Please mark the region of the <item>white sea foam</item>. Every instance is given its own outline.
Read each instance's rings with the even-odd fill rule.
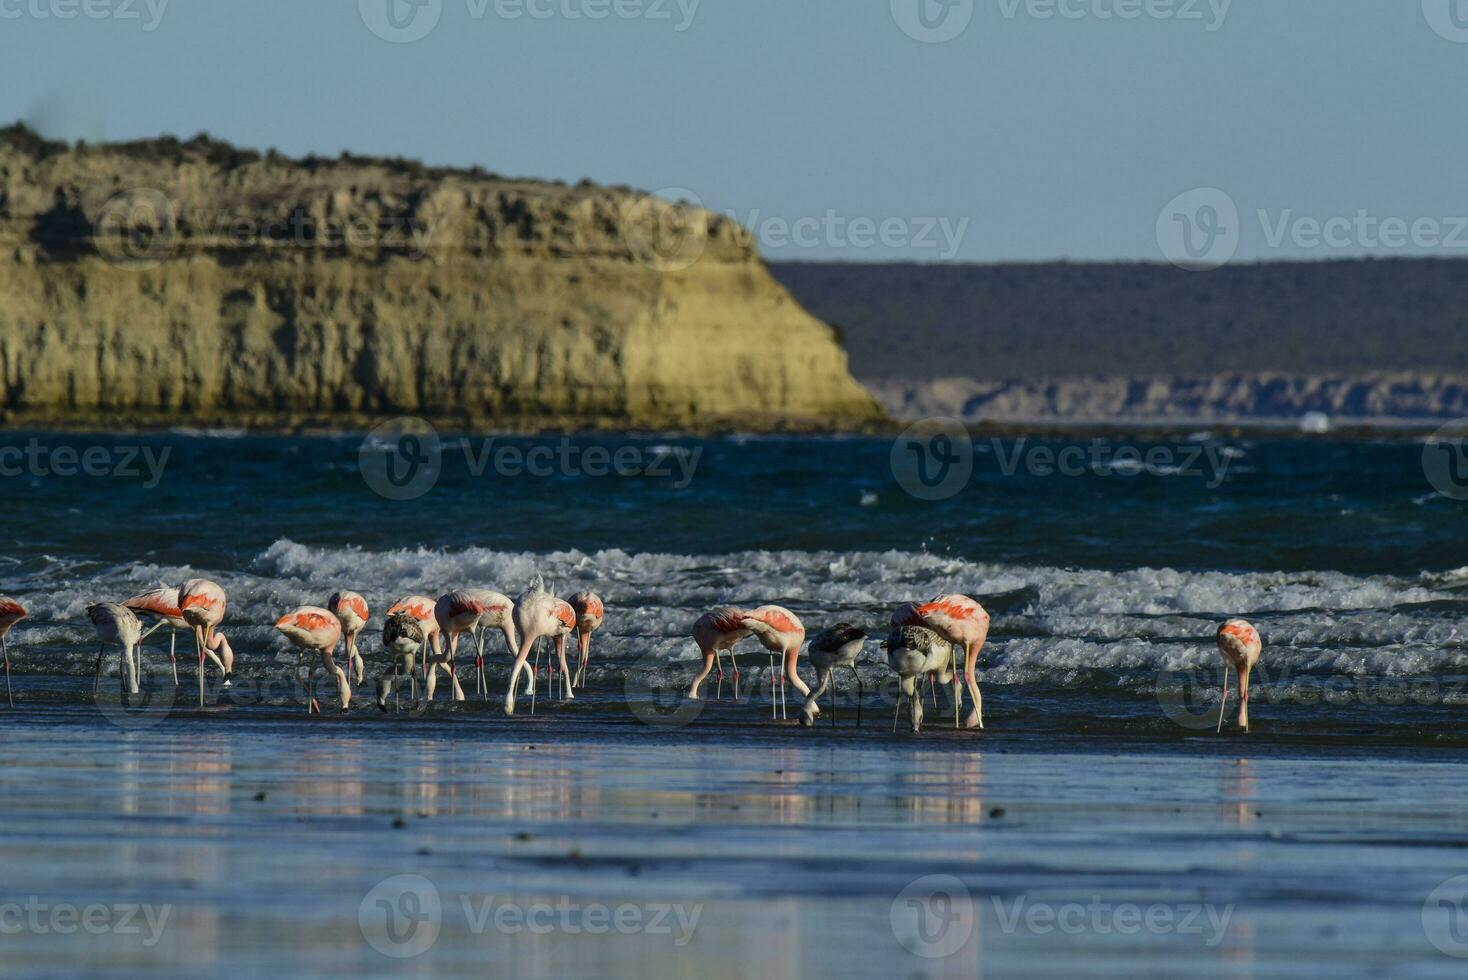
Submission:
[[[697,656],[688,632],[694,619],[712,605],[778,603],[793,608],[811,630],[847,619],[880,636],[891,608],[903,601],[952,590],[980,596],[994,615],[993,635],[983,658],[990,682],[1063,681],[1070,672],[1104,670],[1131,675],[1203,667],[1218,662],[1212,632],[1226,616],[1243,615],[1262,629],[1270,662],[1298,670],[1392,677],[1459,669],[1468,664],[1468,640],[1458,623],[1467,604],[1468,568],[1416,577],[1356,576],[1338,572],[1195,572],[1147,568],[1117,571],[984,564],[932,553],[759,551],[710,555],[565,550],[540,554],[476,548],[449,551],[419,548],[369,552],[355,547],[317,547],[282,538],[237,570],[146,564],[111,567],[48,557],[21,579],[33,608],[33,640],[78,643],[91,637],[83,610],[88,603],[202,575],[224,585],[231,601],[225,626],[244,653],[271,656],[285,647],[270,625],[284,610],[306,603],[323,604],[336,588],[353,588],[367,596],[376,628],[386,604],[409,592],[436,596],[460,586],[491,587],[515,596],[539,573],[561,594],[592,587],[604,597],[610,613],[596,644],[600,664],[625,664],[649,656],[676,663]],[[874,641],[869,653],[873,672],[885,672]]]

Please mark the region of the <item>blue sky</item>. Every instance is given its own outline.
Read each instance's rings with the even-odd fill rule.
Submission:
[[[757,229],[769,258],[880,260],[1161,260],[1165,226],[1192,227],[1166,211],[1184,192],[1218,188],[1238,212],[1230,256],[1239,260],[1418,254],[1468,256],[1468,194],[1462,102],[1468,84],[1468,0],[509,0],[313,0],[0,0],[0,119],[29,119],[53,136],[121,139],[205,131],[246,146],[332,155],[344,149],[484,167],[506,174],[681,189]],[[402,44],[384,38],[396,23],[427,35]],[[1409,234],[1381,236],[1380,221],[1400,222]]]

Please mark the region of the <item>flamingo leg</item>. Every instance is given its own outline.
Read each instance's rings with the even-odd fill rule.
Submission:
[[[1222,697],[1216,734],[1220,734],[1226,708],[1228,696],[1229,672],[1229,667],[1226,662],[1223,686]]]
[[[830,668],[827,673],[830,684],[831,724],[834,729],[836,726],[836,686],[834,682],[834,669]]]
[[[205,644],[203,632],[203,627],[195,626],[194,630],[198,655],[198,679],[199,707],[203,708],[205,704]]]
[[[863,683],[855,666],[853,664],[850,668],[856,681],[858,693],[856,723],[856,727],[861,727],[861,721],[863,694]]]
[[[965,651],[964,683],[973,702],[973,707],[969,716],[965,721],[965,727],[983,729],[982,698],[980,689],[975,674],[979,649],[977,644],[968,644]]]
[[[722,651],[715,647],[716,672],[717,684],[715,700],[722,700],[722,687],[725,674],[722,661]]]
[[[483,631],[476,631],[474,637],[476,648],[476,692],[487,700],[488,690],[484,675],[485,665],[485,659],[483,639]]]
[[[699,696],[699,688],[713,668],[715,655],[712,651],[700,649],[703,657],[703,666],[692,682],[686,696],[692,700],[697,700]]]
[[[177,669],[176,650],[176,629],[170,629],[170,657],[175,687],[179,685]]]
[[[771,693],[771,698],[772,720],[778,720],[778,706],[777,689],[779,681],[776,671],[775,659],[772,651],[769,658],[770,664],[770,678],[772,686]]]
[[[733,694],[734,702],[737,704],[739,700],[739,692],[740,672],[737,662],[737,652],[731,647],[729,651],[732,666],[733,664],[733,681],[734,689]]]
[[[94,700],[98,697],[99,693],[101,666],[102,666],[102,659],[105,649],[105,645],[99,645],[99,649],[96,660],[94,672]]]
[[[532,669],[532,678],[538,677],[542,643],[542,638],[537,637],[535,644],[535,660]],[[535,685],[532,681],[531,695],[532,699],[531,714],[534,715],[536,706],[536,698],[537,694]]]
[[[8,657],[8,647],[4,636],[0,634],[0,653],[3,653],[4,672],[6,680],[7,696],[10,707],[14,707],[13,693],[11,688],[10,665]]]

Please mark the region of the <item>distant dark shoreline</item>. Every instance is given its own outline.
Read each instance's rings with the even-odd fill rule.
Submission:
[[[771,262],[772,273],[809,311],[837,328],[853,373],[861,381],[963,377],[984,381],[1247,374],[1350,377],[1391,372],[1468,375],[1468,260],[1403,258],[1236,264],[1201,274],[1159,263],[1072,263],[958,264],[799,262]]]

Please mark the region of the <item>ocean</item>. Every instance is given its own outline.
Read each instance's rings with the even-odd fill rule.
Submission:
[[[8,638],[17,708],[0,710],[7,763],[0,771],[0,970],[19,975],[189,976],[229,962],[247,973],[580,976],[1058,976],[1459,975],[1468,944],[1463,752],[1467,742],[1468,505],[1418,441],[1189,434],[1169,442],[1111,435],[973,440],[971,453],[910,460],[902,440],[875,437],[283,436],[184,431],[143,435],[12,433],[0,441],[0,505],[8,518],[0,587],[32,610]],[[348,715],[307,716],[292,652],[270,625],[282,613],[347,587],[365,595],[374,615],[362,644],[370,675],[382,671],[381,612],[397,597],[478,585],[516,595],[539,575],[561,595],[592,587],[607,601],[585,690],[506,719],[499,707],[509,658],[491,635],[487,701],[461,666],[469,701],[379,714],[365,685]],[[861,728],[847,681],[813,730],[770,718],[767,654],[746,640],[742,700],[681,701],[698,659],[688,632],[696,616],[718,603],[787,605],[814,631],[843,619],[868,629]],[[894,683],[877,643],[895,604],[950,590],[978,597],[994,620],[980,668],[987,730],[957,733],[941,699],[918,736],[892,726]],[[190,641],[179,639],[181,688],[173,688],[164,631],[146,641],[141,698],[120,703],[114,647],[94,703],[95,638],[84,607],[198,575],[225,587],[237,680],[198,710]],[[1246,735],[1219,722],[1217,624],[1247,617],[1265,638]],[[57,908],[97,909],[98,931],[57,926]]]

